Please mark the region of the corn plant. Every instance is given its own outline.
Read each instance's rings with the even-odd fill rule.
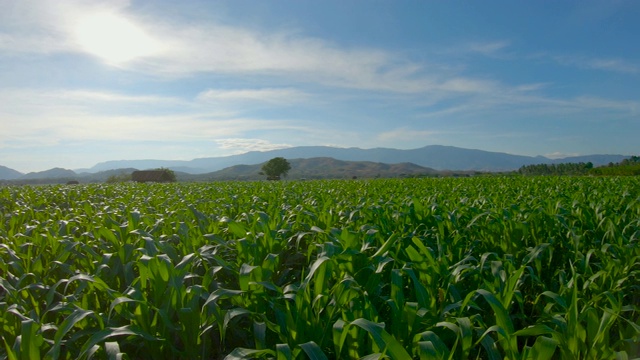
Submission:
[[[222,358],[331,359],[335,358],[446,359],[486,358],[493,359],[620,359],[640,357],[640,183],[633,178],[543,177],[491,177],[460,179],[389,179],[347,181],[231,182],[180,184],[98,184],[71,186],[0,187],[0,359],[153,358],[213,359]]]

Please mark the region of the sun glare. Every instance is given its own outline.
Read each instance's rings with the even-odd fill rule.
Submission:
[[[157,52],[160,48],[159,43],[144,32],[141,28],[125,18],[111,13],[103,13],[85,17],[77,24],[76,31],[77,40],[84,50],[112,64],[121,64],[135,59],[141,57],[150,55]]]

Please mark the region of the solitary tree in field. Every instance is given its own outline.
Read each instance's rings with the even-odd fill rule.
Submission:
[[[270,160],[265,164],[263,165],[261,174],[266,175],[268,180],[279,180],[281,175],[286,177],[291,167],[288,161],[281,157],[277,157]]]

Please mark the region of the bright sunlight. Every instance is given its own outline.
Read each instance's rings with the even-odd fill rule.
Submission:
[[[83,18],[78,24],[76,28],[76,35],[80,44],[87,52],[97,56],[102,59],[111,64],[121,64],[135,59],[141,57],[150,55],[158,52],[160,48],[159,43],[144,32],[141,28],[122,16],[111,13],[101,13]]]

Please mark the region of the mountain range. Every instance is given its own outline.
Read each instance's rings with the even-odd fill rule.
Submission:
[[[188,161],[172,160],[116,160],[99,163],[89,169],[78,169],[74,171],[57,168],[41,172],[24,174],[0,165],[0,179],[9,180],[23,180],[47,178],[62,178],[87,177],[108,171],[122,172],[122,169],[147,169],[165,167],[186,175],[190,178],[194,175],[210,174],[227,168],[236,167],[232,170],[226,170],[227,173],[241,171],[235,166],[242,165],[257,165],[276,157],[283,157],[287,159],[311,159],[322,158],[326,160],[314,160],[313,163],[319,173],[326,173],[330,167],[327,159],[346,162],[367,162],[375,164],[404,164],[405,169],[394,172],[413,173],[405,168],[409,165],[420,167],[422,172],[450,170],[457,171],[480,171],[495,172],[516,170],[524,165],[587,162],[591,162],[596,166],[618,162],[629,156],[621,155],[592,155],[554,159],[541,156],[531,156],[515,155],[504,153],[437,145],[431,145],[420,148],[405,150],[385,148],[362,149],[358,148],[343,148],[320,146],[302,146],[261,152],[255,151],[237,155],[218,157],[199,158]],[[367,172],[377,171],[382,174],[386,172],[381,169],[368,168]],[[333,172],[341,165],[331,163]],[[311,164],[307,161],[307,174]],[[295,166],[290,173],[295,174]],[[373,166],[369,163],[366,167]]]

